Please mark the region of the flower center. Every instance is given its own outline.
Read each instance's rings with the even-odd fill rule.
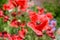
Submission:
[[[42,22],[39,21],[35,23],[37,24],[38,25]]]

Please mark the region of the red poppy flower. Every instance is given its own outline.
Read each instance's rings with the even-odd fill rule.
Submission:
[[[27,32],[27,30],[25,29],[23,29],[18,32],[18,33],[21,38],[24,39]]]
[[[41,7],[37,6],[38,12],[40,14],[44,14],[44,8],[39,8]]]
[[[55,39],[54,33],[50,30],[52,29],[48,30],[47,29],[46,34],[53,39]]]
[[[42,8],[37,12],[40,14],[44,14],[44,9]]]
[[[24,40],[19,36],[18,35],[17,40]]]
[[[53,17],[52,13],[48,12],[46,15],[50,20],[54,18]]]
[[[15,7],[17,7],[17,5],[15,0],[9,0],[10,3]]]
[[[17,40],[17,35],[12,35],[11,39],[12,37],[12,40]]]
[[[3,38],[4,37],[8,37],[7,32],[5,31],[3,32],[2,33]]]
[[[27,0],[15,0],[18,6],[19,4],[20,8],[20,9],[24,11],[27,7]]]
[[[23,40],[20,36],[16,35],[13,35],[11,36],[12,40]]]
[[[17,4],[17,5],[22,6],[26,5],[27,1],[28,0],[15,0]]]
[[[10,10],[14,8],[14,5],[13,7],[12,3],[9,2],[8,4],[4,4],[3,6],[3,10]]]
[[[19,27],[21,23],[16,20],[18,19],[13,19],[10,24],[11,27],[16,27],[17,29],[18,25]]]
[[[9,16],[4,16],[4,20],[2,21],[7,22],[9,20]]]
[[[32,23],[28,23],[28,26],[35,32],[37,36],[39,36],[43,35],[41,30],[40,32],[39,30],[35,28],[35,25],[31,22]]]
[[[48,24],[48,20],[47,16],[43,15],[39,15],[33,12],[28,13],[30,14],[29,18],[30,17],[31,22],[28,23],[28,26],[38,35],[42,35],[42,31],[46,28]]]
[[[10,40],[12,40],[11,35],[12,34],[7,33],[7,38]]]

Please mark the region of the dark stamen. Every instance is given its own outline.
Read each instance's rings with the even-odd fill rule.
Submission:
[[[41,22],[36,22],[37,25],[41,24],[39,23]]]

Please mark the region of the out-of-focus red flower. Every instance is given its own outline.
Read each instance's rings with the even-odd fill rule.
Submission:
[[[48,30],[47,29],[46,34],[53,39],[55,39],[54,33],[50,31],[52,29]]]
[[[39,14],[43,14],[44,13],[44,9],[42,7],[39,11]]]
[[[3,7],[4,10],[10,10],[14,8],[15,7],[19,7],[20,10],[25,11],[26,11],[26,10],[28,7],[28,0],[9,0],[8,4],[4,4]]]
[[[7,38],[10,40],[12,40],[11,37],[11,35],[5,31],[4,31],[0,33],[0,37],[3,37],[4,40]]]
[[[24,39],[27,32],[27,30],[25,29],[23,29],[18,32],[18,33],[21,38]]]
[[[24,40],[19,36],[18,35],[17,40]]]
[[[19,27],[21,23],[16,20],[18,19],[13,19],[10,24],[11,27],[16,27],[17,29],[18,25]]]
[[[17,4],[18,5],[22,7],[23,6],[27,4],[27,0],[15,0]]]
[[[4,15],[2,10],[0,10],[0,17],[3,17]]]
[[[8,37],[7,32],[5,31],[3,32],[2,33],[3,38],[4,37]]]
[[[0,32],[0,38],[2,36],[2,32]]]
[[[38,12],[38,14],[44,14],[44,8],[39,8],[41,7],[37,6]]]
[[[54,18],[53,17],[52,13],[48,12],[46,15],[50,20]]]
[[[15,7],[17,7],[17,5],[15,0],[9,0],[10,3]]]
[[[13,35],[11,36],[12,40],[17,40],[17,35]]]
[[[42,36],[42,32],[47,26],[45,25],[48,25],[48,20],[47,16],[43,15],[39,15],[33,12],[28,13],[30,14],[30,20],[32,21],[28,23],[28,26],[38,35],[40,35],[41,34]]]
[[[27,0],[15,0],[18,6],[19,4],[20,8],[20,9],[24,11],[27,7]]]
[[[12,40],[23,40],[20,36],[16,35],[13,35],[11,36]]]
[[[12,12],[14,13],[10,14],[14,17],[16,16],[16,12]]]
[[[9,2],[8,4],[4,4],[3,6],[3,10],[10,10],[14,8],[14,6]]]
[[[9,16],[4,16],[4,20],[2,21],[7,22],[9,20]]]

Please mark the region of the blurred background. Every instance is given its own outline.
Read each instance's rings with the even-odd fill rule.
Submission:
[[[52,13],[54,17],[57,20],[57,25],[56,28],[58,30],[58,28],[60,28],[60,0],[29,0],[29,3],[30,1],[33,1],[35,5],[40,6],[41,8],[45,8],[48,12],[52,12]],[[47,35],[46,36],[44,35],[44,38],[38,38],[38,37],[36,37],[36,35],[34,35],[34,33],[33,33],[34,32],[29,29],[30,33],[32,33],[30,35],[27,35],[27,36],[25,40],[49,40],[49,39],[52,40],[49,37],[47,37]],[[7,3],[7,0],[0,0],[0,8],[2,8],[2,7],[4,3]],[[0,26],[1,26],[1,22],[2,20],[0,19]],[[4,30],[1,28],[0,30]],[[35,9],[35,8],[32,8]],[[47,39],[46,39],[47,38]]]

